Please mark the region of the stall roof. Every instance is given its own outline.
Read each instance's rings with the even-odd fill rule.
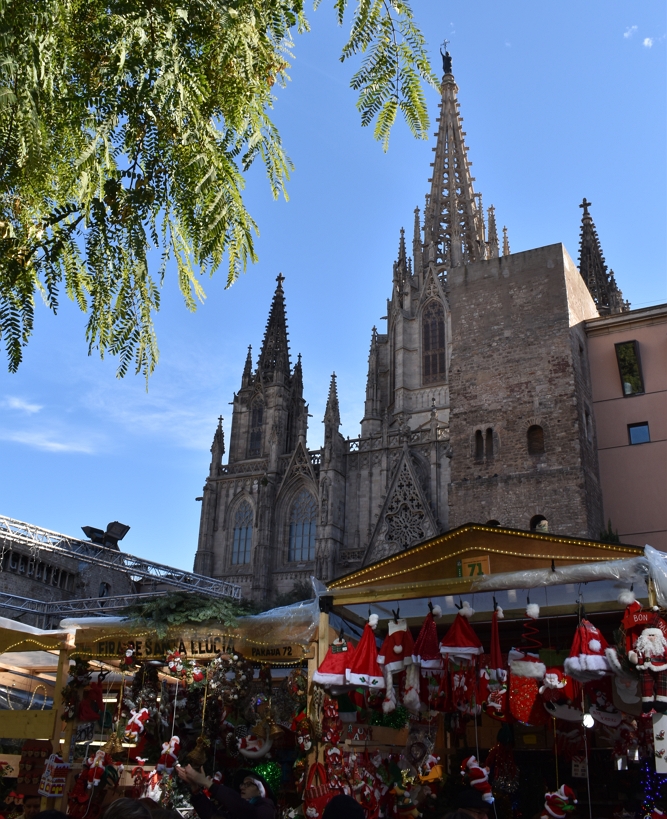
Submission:
[[[335,602],[360,602],[364,599],[402,599],[468,592],[483,575],[556,568],[574,564],[589,564],[643,556],[643,548],[621,544],[614,544],[557,535],[474,524],[466,524],[333,581],[327,586]]]
[[[64,629],[58,631],[44,630],[2,617],[0,617],[0,654],[7,652],[44,651],[60,649],[62,643],[69,639],[70,631]]]

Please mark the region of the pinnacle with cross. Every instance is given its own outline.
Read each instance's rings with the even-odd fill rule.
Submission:
[[[281,271],[277,277],[276,278],[276,282],[277,280],[279,286],[282,287],[282,284],[285,279]]]
[[[579,206],[579,207],[583,209],[584,213],[583,212],[584,217],[589,215],[588,208],[593,204],[585,199],[587,198],[585,196],[582,202]]]

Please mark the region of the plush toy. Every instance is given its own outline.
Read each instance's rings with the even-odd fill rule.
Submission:
[[[167,664],[170,671],[174,674],[181,674],[184,670],[183,662],[179,651],[173,649],[167,656]]]
[[[576,794],[569,786],[563,784],[557,791],[545,794],[545,798],[544,809],[541,815],[540,819],[565,819],[568,813],[573,812],[577,803]]]
[[[129,742],[136,742],[139,736],[144,732],[145,724],[148,720],[150,716],[148,709],[144,707],[138,711],[134,709],[131,710],[131,714],[125,728],[125,740]]]
[[[196,659],[192,663],[191,673],[192,677],[192,681],[196,683],[203,681],[205,676],[205,669],[198,665]]]
[[[173,736],[169,741],[162,744],[162,752],[158,760],[156,767],[156,771],[162,773],[162,772],[171,773],[178,761],[178,755],[180,751],[180,740],[178,736]]]
[[[94,756],[88,759],[88,769],[86,773],[87,788],[90,789],[99,786],[101,780],[104,773],[107,762],[111,764],[111,759],[106,760],[108,756],[104,750],[99,749]]]
[[[272,740],[264,736],[249,734],[238,740],[238,751],[245,757],[251,759],[257,759],[263,757],[268,753],[272,746]]]
[[[461,767],[461,775],[467,777],[469,785],[479,792],[483,800],[489,804],[493,804],[494,800],[491,786],[488,781],[489,769],[480,766],[475,756],[471,756],[463,760]]]
[[[125,655],[123,659],[123,662],[126,667],[130,667],[135,665],[135,648],[133,642],[129,642],[126,646]]]
[[[628,658],[637,668],[640,674],[640,679],[642,698],[642,713],[649,714],[655,711],[661,713],[667,711],[667,641],[661,627],[648,627],[643,629],[636,641],[634,648],[628,652]]]

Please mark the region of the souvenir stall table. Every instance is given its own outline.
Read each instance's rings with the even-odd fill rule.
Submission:
[[[566,816],[630,818],[663,809],[661,774],[667,773],[667,626],[663,618],[667,604],[666,556],[652,549],[468,524],[331,582],[321,600],[318,658],[312,660],[310,713],[321,741],[307,774],[305,807],[317,812],[318,774],[331,788],[354,794],[372,815],[444,815],[463,784],[476,789],[498,819],[539,816],[556,819]]]
[[[19,791],[24,785],[24,759],[30,751],[30,790],[43,796],[43,807],[66,809],[69,815],[96,819],[106,804],[121,795],[151,799],[187,812],[188,792],[174,774],[175,763],[199,765],[233,784],[235,770],[254,769],[278,790],[280,785],[289,797],[292,767],[298,754],[299,716],[305,709],[307,678],[305,671],[317,626],[317,601],[313,601],[239,619],[233,629],[214,622],[190,623],[167,629],[119,617],[97,617],[63,620],[58,632],[43,631],[5,621],[0,624],[0,670],[15,662],[19,651],[47,651],[54,671],[49,682],[48,710],[35,711],[33,701],[23,705],[23,710],[0,713],[0,742],[23,740],[22,756],[6,757],[0,782],[13,802],[0,807],[0,816],[20,815]],[[27,738],[41,738],[38,746],[28,748]]]

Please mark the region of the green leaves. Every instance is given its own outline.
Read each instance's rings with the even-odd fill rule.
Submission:
[[[246,613],[244,606],[226,599],[211,598],[197,593],[173,592],[127,609],[123,613],[125,617],[137,620],[150,628],[154,628],[160,638],[165,637],[169,628],[189,623],[214,621],[225,627],[236,627],[237,617]]]
[[[270,115],[273,84],[285,84],[293,30],[307,31],[301,0],[200,0],[127,3],[123,0],[0,0],[0,337],[6,349],[10,371],[16,371],[33,328],[36,292],[55,313],[61,287],[87,316],[86,334],[89,350],[117,357],[120,378],[131,369],[148,377],[157,363],[158,349],[152,319],[160,304],[160,289],[172,260],[187,309],[194,310],[204,296],[199,276],[213,273],[226,259],[228,287],[256,259],[253,238],[258,229],[243,200],[244,174],[257,160],[263,164],[273,197],[284,196],[292,167]],[[401,110],[414,134],[424,138],[428,125],[421,81],[433,82],[421,33],[415,28],[410,7],[404,0],[358,0],[342,59],[363,53],[365,61],[353,79],[364,126],[375,120],[375,135],[387,147],[390,128]],[[344,20],[348,0],[333,0],[340,23]]]

